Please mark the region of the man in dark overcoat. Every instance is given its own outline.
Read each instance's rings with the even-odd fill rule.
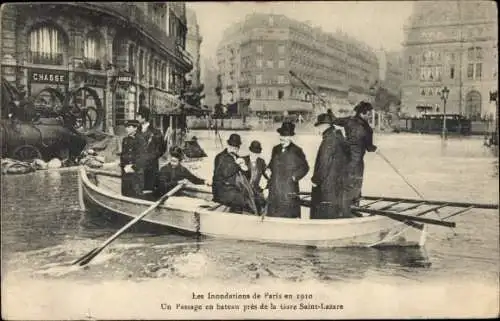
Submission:
[[[263,194],[263,190],[260,186],[260,182],[262,177],[269,181],[269,178],[265,172],[267,167],[265,161],[259,156],[263,150],[259,141],[252,141],[249,148],[250,154],[244,157],[245,162],[248,169],[246,173],[248,181],[252,187],[255,197],[255,202],[260,215],[265,208],[266,202],[265,198]]]
[[[144,164],[145,166],[144,149],[145,143],[143,137],[137,133],[139,122],[136,120],[129,120],[125,122],[127,134],[122,141],[122,150],[120,154],[120,164],[122,175],[121,193],[125,196],[138,198],[142,198],[142,194],[144,182]]]
[[[295,136],[295,125],[291,122],[286,121],[277,131],[280,135],[280,139],[281,143],[273,148],[270,162],[268,167],[271,172],[269,183],[269,191],[267,216],[277,217],[300,218],[300,201],[298,197],[299,187],[299,181],[309,172],[309,167],[303,150],[291,141],[291,137]]]
[[[319,115],[315,125],[322,136],[322,140],[317,153],[313,175],[311,179],[313,185],[311,196],[311,204],[310,219],[330,219],[342,217],[346,211],[343,209],[344,203],[344,186],[347,174],[346,169],[348,158],[348,148],[345,142],[342,132],[334,127],[331,122],[333,118],[331,114],[326,113]]]
[[[246,177],[248,169],[243,158],[239,157],[238,154],[241,144],[241,137],[237,134],[231,134],[227,142],[228,146],[223,151],[216,155],[214,163],[214,170],[212,182],[213,201],[229,207],[231,212],[242,213],[244,209],[248,209],[248,199],[253,202],[254,196]]]
[[[139,132],[145,142],[145,160],[146,162],[144,170],[144,191],[154,191],[156,188],[157,177],[159,168],[159,158],[166,152],[166,144],[164,143],[163,136],[160,130],[153,128],[150,122],[150,110],[145,107],[140,107],[137,113],[137,119],[140,124],[140,128]]]
[[[347,168],[348,177],[348,181],[346,185],[345,195],[352,204],[358,204],[361,197],[364,169],[364,156],[366,152],[374,152],[377,148],[373,143],[373,131],[368,122],[373,107],[370,103],[362,101],[354,108],[355,116],[340,118],[334,118],[333,123],[345,128],[346,141],[349,147],[350,156]]]

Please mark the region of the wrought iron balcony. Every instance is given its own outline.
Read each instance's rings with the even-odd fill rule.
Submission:
[[[58,65],[62,65],[63,63],[63,54],[61,53],[44,52],[34,51],[29,51],[29,55],[28,60],[32,63],[37,64]]]

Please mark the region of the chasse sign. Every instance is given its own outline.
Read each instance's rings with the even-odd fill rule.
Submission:
[[[55,70],[35,69],[29,69],[29,76],[30,82],[35,83],[39,83],[60,84],[68,84],[68,71]]]

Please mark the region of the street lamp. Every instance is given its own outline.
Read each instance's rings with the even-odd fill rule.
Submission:
[[[442,134],[442,138],[446,139],[447,130],[446,121],[446,104],[448,97],[449,93],[449,89],[445,86],[441,91],[441,98],[443,101],[443,121]]]

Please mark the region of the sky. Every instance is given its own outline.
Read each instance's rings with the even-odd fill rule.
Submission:
[[[388,51],[401,50],[404,37],[403,26],[411,14],[413,2],[399,1],[298,1],[291,2],[267,1],[265,2],[187,2],[187,7],[195,11],[203,40],[201,46],[201,53],[202,61],[207,58],[215,58],[215,52],[218,44],[221,40],[223,31],[234,23],[244,20],[245,15],[256,12],[282,14],[299,21],[310,21],[313,27],[319,27],[328,32],[334,32],[339,29],[353,37],[368,44],[375,49],[383,48]]]

